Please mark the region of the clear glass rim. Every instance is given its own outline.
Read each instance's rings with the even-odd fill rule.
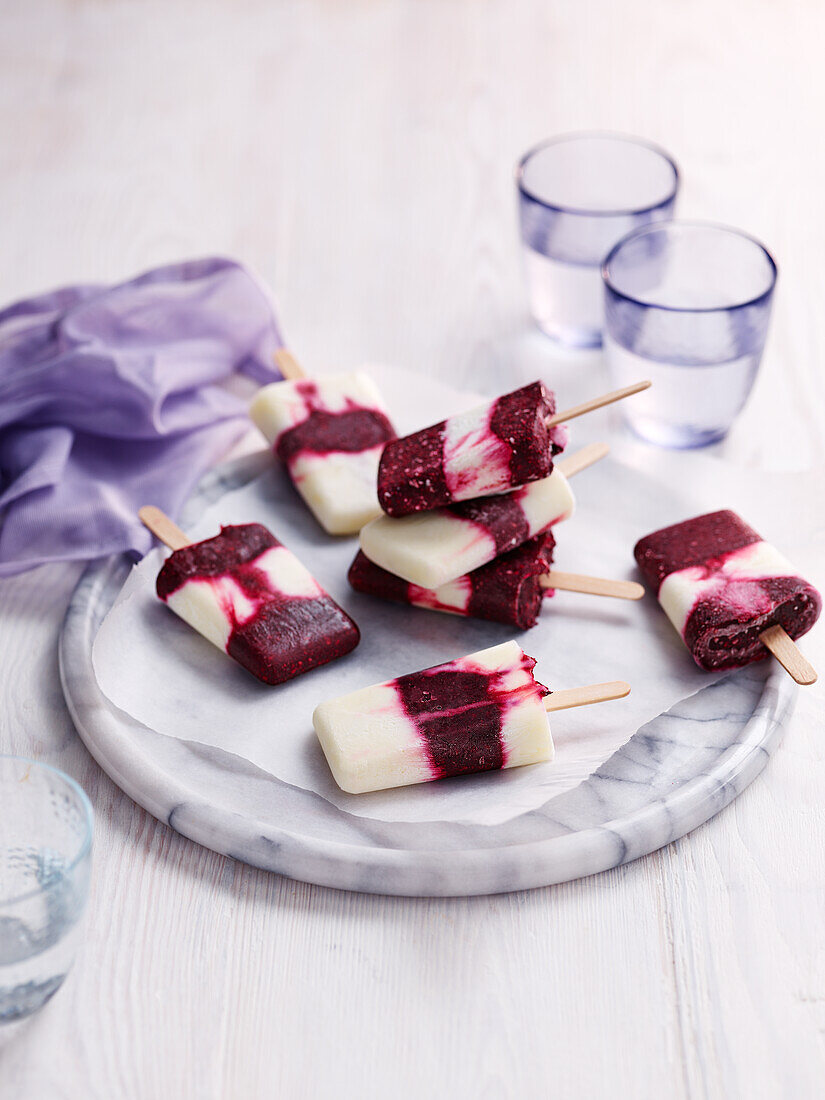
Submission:
[[[680,174],[677,164],[664,148],[653,142],[631,135],[618,132],[596,130],[592,131],[573,131],[544,140],[529,148],[518,161],[515,172],[516,183],[519,191],[523,196],[549,210],[576,216],[612,218],[653,212],[668,205],[676,196],[680,180]],[[554,203],[542,198],[530,190],[524,182],[524,171],[529,160],[548,147],[582,139],[608,139],[642,147],[654,153],[667,162],[673,173],[672,185],[666,197],[659,201],[641,206],[629,207],[611,210],[595,210]]]
[[[758,305],[773,293],[778,275],[778,265],[765,245],[754,236],[738,228],[719,223],[696,220],[674,219],[643,226],[633,230],[616,242],[601,265],[601,274],[604,285],[619,298],[645,309],[655,309],[668,312],[703,314],[707,313],[730,312]],[[642,236],[652,232],[667,231],[674,229],[708,229],[742,239],[755,246],[767,259],[770,271],[769,283],[765,290],[756,295],[744,300],[725,305],[711,306],[676,306],[644,300],[619,289],[612,281],[609,270],[609,265],[623,246]]]
[[[68,876],[88,854],[92,845],[94,816],[91,804],[84,790],[73,778],[61,770],[49,764],[20,755],[0,753],[0,765],[5,761],[16,761],[51,773],[56,776],[75,794],[84,813],[86,827],[78,850],[65,869],[61,878]],[[49,892],[50,887],[38,887],[18,895],[0,896],[0,904],[5,906],[19,903]]]

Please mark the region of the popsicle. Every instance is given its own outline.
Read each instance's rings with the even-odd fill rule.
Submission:
[[[542,587],[540,579],[550,568],[554,543],[553,535],[548,531],[528,541],[471,573],[459,577],[435,589],[427,589],[408,582],[374,564],[359,550],[348,572],[349,584],[358,591],[384,599],[423,608],[500,622],[522,629],[527,629],[535,625],[545,593],[551,591]]]
[[[335,780],[345,792],[356,794],[430,781],[446,777],[531,764],[552,759],[554,748],[546,711],[622,697],[631,690],[623,681],[554,693],[533,678],[534,660],[513,640],[473,654],[321,703],[313,713],[313,725]]]
[[[380,513],[375,490],[380,454],[387,441],[394,439],[395,433],[377,388],[371,378],[362,371],[313,379],[306,378],[292,356],[279,352],[278,363],[287,380],[263,386],[250,406],[250,417],[271,444],[274,451],[285,464],[295,486],[320,524],[331,534],[352,534]]]
[[[377,566],[359,551],[348,572],[349,583],[357,591],[388,600],[434,610],[499,622],[524,630],[536,625],[544,596],[551,596],[556,589],[629,599],[640,599],[644,592],[642,586],[635,583],[551,571],[551,565],[555,541],[551,531],[546,531],[476,570],[433,590],[411,584]]]
[[[256,523],[222,527],[219,535],[193,544],[159,509],[146,506],[139,513],[143,523],[174,550],[160,570],[156,584],[157,595],[177,615],[263,682],[275,685],[351,652],[361,638],[356,624],[321,587],[300,561],[263,526]]]
[[[782,643],[781,632],[789,639],[799,638],[813,626],[821,611],[821,594],[799,575],[793,565],[731,510],[724,510],[702,515],[649,534],[636,543],[633,554],[645,578],[657,594],[661,606],[701,668],[708,670],[736,668],[767,657],[770,650],[782,660],[772,646]],[[799,682],[813,682],[817,674],[808,665],[809,673],[801,669]]]
[[[509,493],[457,503],[440,509],[396,518],[381,516],[365,526],[358,535],[361,548],[370,561],[401,578],[424,589],[437,589],[463,575],[473,571],[573,514],[575,500],[567,478],[608,453],[605,444],[592,444],[560,462],[548,477],[521,487]]]
[[[396,518],[472,499],[500,494],[514,487],[547,478],[551,474],[554,456],[566,446],[567,434],[561,423],[648,387],[650,382],[642,382],[557,414],[554,395],[539,380],[471,410],[387,444],[382,452],[378,474],[378,500],[385,514]]]

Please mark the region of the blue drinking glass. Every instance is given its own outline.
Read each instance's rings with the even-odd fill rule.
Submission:
[[[605,315],[605,353],[613,381],[618,388],[644,377],[651,379],[653,387],[629,401],[623,411],[634,431],[646,440],[667,447],[686,448],[704,446],[722,439],[744,406],[756,377],[768,329],[777,270],[773,257],[761,243],[737,229],[707,223],[676,221],[637,229],[614,246],[602,268]]]
[[[660,148],[645,141],[617,134],[593,132],[564,135],[550,140],[528,151],[517,166],[516,174],[523,253],[531,310],[537,324],[546,334],[569,346],[596,347],[602,343],[603,305],[600,266],[616,241],[640,226],[672,218],[680,175],[672,158]]]
[[[93,825],[92,810],[85,793],[70,777],[50,766],[21,757],[0,755],[0,1024],[22,1018],[39,1009],[60,987],[71,965],[80,937],[80,923],[88,895]]]

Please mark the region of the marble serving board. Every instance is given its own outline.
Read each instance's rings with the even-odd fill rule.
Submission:
[[[290,771],[249,748],[233,752],[223,738],[189,736],[163,715],[141,722],[138,707],[117,706],[101,688],[93,659],[94,638],[131,570],[132,562],[116,557],[88,567],[73,595],[61,637],[60,660],[65,696],[81,736],[102,767],[136,801],[184,835],[224,854],[309,882],[355,890],[418,896],[490,893],[553,884],[620,864],[672,841],[716,813],[756,776],[779,740],[795,699],[793,684],[769,661],[718,680],[698,675],[654,606],[647,609],[649,631],[620,630],[622,641],[645,643],[650,631],[661,637],[677,676],[669,697],[658,683],[634,681],[634,691],[663,701],[636,727],[619,705],[609,714],[613,740],[601,738],[602,755],[583,765],[564,745],[556,778],[549,765],[430,785],[360,801],[334,790],[313,738],[290,717],[277,735],[306,740],[312,772]],[[254,456],[221,466],[205,478],[189,506],[183,525],[190,526],[213,504],[262,476],[262,458]],[[409,608],[396,611],[427,624],[428,645],[456,646],[461,623],[480,644],[467,644],[466,651],[501,639],[483,633],[503,629]],[[617,622],[595,615],[584,640],[592,639],[594,654],[617,646]],[[376,651],[363,646],[352,655],[354,687],[379,680]],[[462,405],[462,396],[419,378],[417,400],[438,407]],[[679,491],[658,506],[674,509],[662,523],[696,512],[695,497]],[[550,662],[549,628],[542,624],[520,641]],[[319,670],[295,681],[292,691],[331,694]],[[640,472],[632,463],[612,469],[609,484],[637,486]],[[386,393],[403,390],[410,380],[384,371],[380,380]],[[366,628],[388,638],[383,606]],[[409,662],[400,672],[428,663],[411,640]],[[574,636],[575,610],[562,628],[567,639]],[[278,711],[293,715],[284,701]]]

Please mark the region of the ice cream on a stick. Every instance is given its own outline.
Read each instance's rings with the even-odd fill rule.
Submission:
[[[567,438],[563,423],[646,388],[651,384],[647,381],[613,392],[557,414],[554,395],[539,380],[485,404],[387,444],[382,452],[378,474],[378,500],[385,514],[395,518],[439,508],[459,502],[505,493],[510,489],[547,478],[552,473],[554,456],[564,448]]]
[[[380,514],[375,488],[380,455],[384,445],[396,435],[376,385],[365,372],[307,378],[292,354],[281,349],[275,358],[285,380],[262,387],[250,407],[250,416],[283,461],[296,488],[324,529],[334,535],[356,533],[364,524]]]
[[[548,477],[503,494],[462,502],[431,511],[396,518],[381,516],[365,526],[358,535],[361,549],[370,561],[410,583],[426,589],[437,589],[451,581],[475,570],[572,515],[576,503],[567,478],[604,457],[608,449],[605,444],[591,444],[559,462]]]
[[[462,658],[378,684],[318,705],[312,721],[336,783],[346,792],[356,794],[421,783],[452,776],[531,764],[552,759],[553,745],[547,712],[627,696],[631,687],[622,681],[552,693],[533,677],[535,661],[513,640]]]
[[[555,541],[552,532],[546,531],[485,565],[436,589],[425,589],[403,580],[374,564],[359,550],[347,574],[351,586],[359,592],[418,607],[499,622],[524,630],[536,625],[544,596],[551,595],[556,589],[628,599],[640,599],[644,593],[643,587],[635,582],[615,580],[558,572],[551,569]]]
[[[219,535],[191,544],[185,534],[158,509],[148,505],[139,511],[142,523],[173,551],[162,566],[156,582],[157,595],[170,609],[206,638],[266,684],[278,684],[349,653],[361,639],[357,625],[321,587],[300,561],[263,526],[255,523],[222,527]]]
[[[819,592],[799,575],[793,565],[731,510],[723,510],[689,519],[645,536],[636,545],[633,553],[644,577],[656,593],[662,607],[700,667],[707,670],[736,668],[767,657],[770,651],[800,684],[815,682],[816,673],[792,641],[809,631],[820,614],[822,601]]]
[[[546,592],[539,580],[550,569],[554,540],[549,531],[526,542],[478,569],[434,589],[424,588],[402,579],[373,563],[359,550],[348,572],[349,583],[356,591],[391,601],[429,609],[505,623],[523,630],[535,625]]]

